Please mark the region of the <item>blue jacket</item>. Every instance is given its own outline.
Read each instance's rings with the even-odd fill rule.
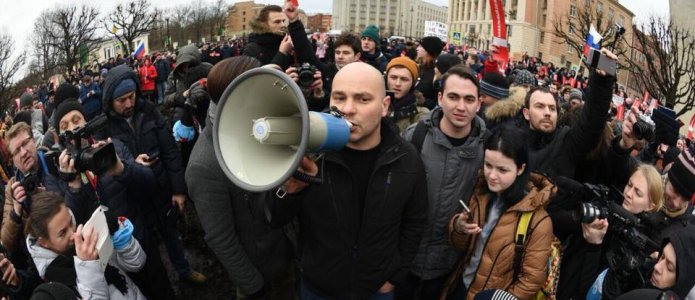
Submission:
[[[85,84],[80,84],[80,99],[79,99],[82,104],[86,120],[88,121],[92,119],[96,116],[100,114],[102,109],[101,105],[102,91],[98,84],[92,82],[87,86],[83,85]],[[94,94],[90,96],[88,95],[90,91],[94,91]]]

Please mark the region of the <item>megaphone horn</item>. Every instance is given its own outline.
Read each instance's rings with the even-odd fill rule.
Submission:
[[[349,140],[350,130],[350,123],[335,114],[308,112],[306,101],[300,89],[294,81],[283,72],[268,68],[257,68],[245,72],[236,78],[226,89],[217,105],[216,117],[213,126],[213,140],[216,156],[225,174],[236,185],[245,190],[255,192],[270,190],[283,184],[297,169],[306,152],[314,153],[343,148]]]

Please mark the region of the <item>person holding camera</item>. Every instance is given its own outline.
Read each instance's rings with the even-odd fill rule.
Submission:
[[[623,293],[633,289],[645,287],[647,283],[648,272],[653,266],[653,260],[649,259],[653,252],[659,250],[655,240],[659,234],[660,226],[655,226],[650,221],[653,217],[648,214],[659,211],[663,205],[664,188],[659,172],[651,165],[641,164],[635,169],[624,188],[622,202],[613,206],[611,202],[605,203],[606,207],[596,207],[600,212],[589,214],[587,209],[583,209],[582,224],[582,235],[588,243],[602,245],[604,252],[604,258],[608,264],[608,269],[599,275],[597,282],[602,286],[601,299],[614,299]],[[589,295],[595,294],[590,290]]]
[[[311,111],[322,111],[327,108],[327,97],[323,87],[322,72],[307,63],[300,66],[288,68],[285,72],[290,78],[296,82],[302,91],[307,102],[308,109]]]
[[[463,211],[452,218],[449,224],[449,240],[455,248],[464,252],[456,270],[450,277],[445,287],[442,297],[449,299],[473,299],[476,294],[488,289],[503,289],[520,299],[531,299],[542,287],[546,280],[548,259],[551,253],[552,233],[552,222],[544,208],[553,193],[553,185],[548,178],[540,174],[531,174],[529,163],[529,149],[524,132],[511,127],[494,131],[486,141],[483,168],[475,189],[467,205],[463,204]],[[528,224],[526,240],[521,249],[517,248],[517,228],[524,212],[534,212]]]
[[[252,20],[249,24],[253,31],[248,38],[248,42],[243,50],[243,54],[258,59],[263,65],[272,64],[278,65],[284,70],[288,68],[291,64],[292,39],[287,32],[287,27],[288,21],[282,7],[275,5],[267,5],[261,9],[256,18]]]

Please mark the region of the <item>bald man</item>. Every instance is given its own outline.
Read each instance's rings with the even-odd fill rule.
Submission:
[[[416,149],[402,138],[384,121],[390,101],[385,92],[383,76],[368,64],[357,62],[345,66],[335,75],[329,104],[338,108],[353,125],[347,147],[340,151],[328,152],[316,163],[305,158],[299,171],[323,178],[324,184],[310,185],[294,179],[288,180],[282,188],[288,193],[283,199],[275,199],[273,222],[280,222],[296,215],[300,222],[301,274],[302,299],[394,299],[394,286],[401,284],[408,273],[418,247],[426,219],[427,208],[425,174],[422,162]]]

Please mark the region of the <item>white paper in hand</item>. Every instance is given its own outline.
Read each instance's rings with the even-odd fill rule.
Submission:
[[[98,252],[100,264],[102,271],[104,271],[108,263],[113,252],[113,245],[106,220],[104,212],[107,208],[100,206],[94,212],[89,220],[85,223],[84,228],[91,225],[94,229],[93,233],[98,234],[98,239],[96,244],[96,248]]]

